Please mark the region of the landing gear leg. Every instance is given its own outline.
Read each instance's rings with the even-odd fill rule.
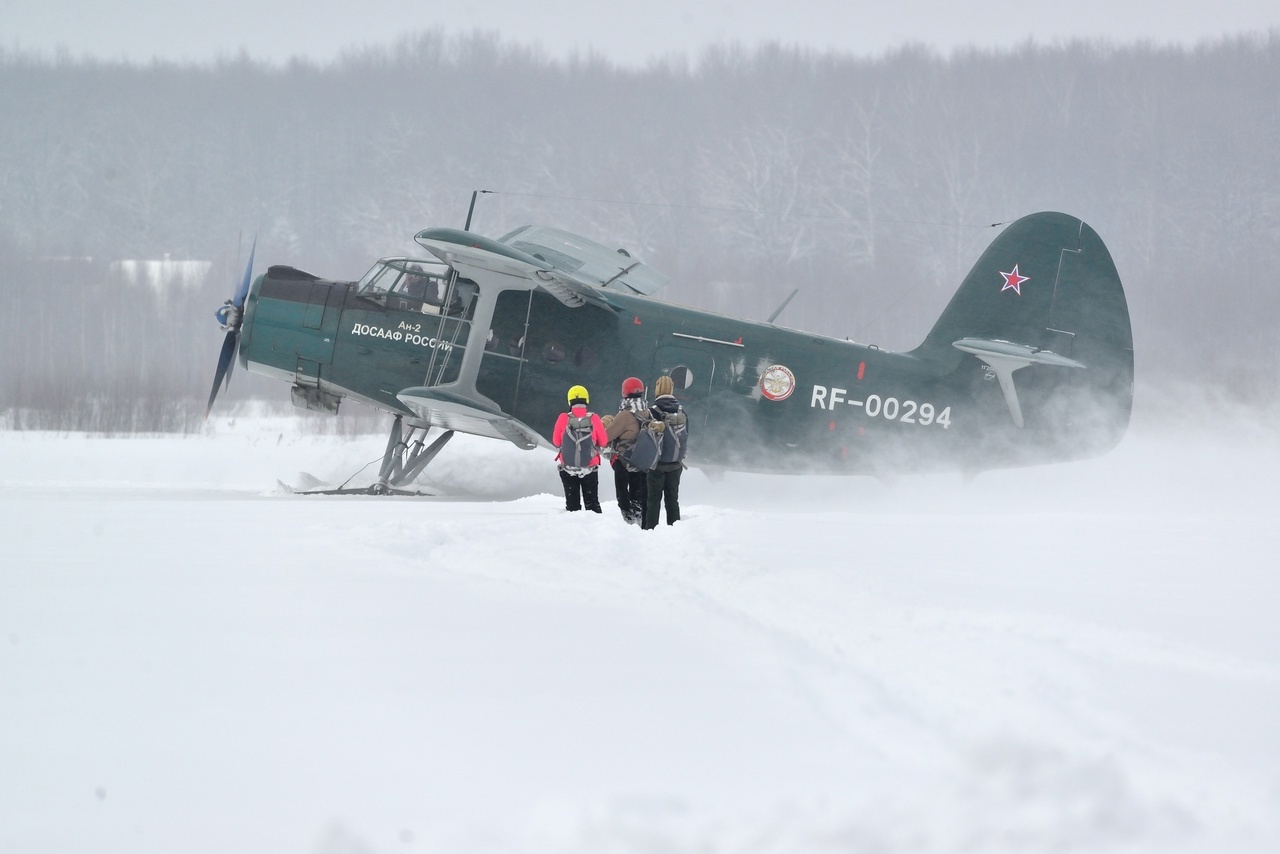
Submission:
[[[429,428],[410,427],[406,435],[404,430],[403,416],[397,415],[392,426],[377,481],[369,487],[369,494],[382,495],[393,493],[395,488],[414,480],[452,437],[455,431],[447,430],[433,440],[429,446],[423,444]]]

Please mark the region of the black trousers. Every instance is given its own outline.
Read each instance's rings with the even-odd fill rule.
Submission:
[[[657,527],[660,511],[665,503],[667,525],[671,525],[680,519],[679,501],[679,483],[683,468],[677,468],[672,471],[663,471],[655,470],[647,473],[646,484],[647,491],[644,518],[642,524],[642,529],[652,529]]]
[[[582,476],[573,475],[560,468],[559,472],[564,490],[566,503],[566,511],[578,511],[585,505],[587,510],[597,513],[602,513],[598,495],[598,472],[594,469]]]
[[[630,471],[616,455],[612,461],[616,496],[619,509],[625,521],[629,524],[636,524],[642,521],[645,510],[647,472]]]

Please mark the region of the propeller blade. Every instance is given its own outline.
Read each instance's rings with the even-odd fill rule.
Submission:
[[[256,236],[251,247],[250,255],[245,270],[242,282],[233,299],[233,304],[238,308],[243,308],[244,303],[250,288],[254,256],[256,249]]]
[[[222,346],[212,387],[206,410],[206,419],[207,419],[220,389],[224,382],[229,383],[231,369],[233,365],[238,343],[239,329],[228,330]]]
[[[227,364],[227,367],[222,387],[224,391],[229,388],[230,380],[235,368],[237,359],[239,332],[237,329],[236,338],[236,343],[232,350],[231,356]],[[227,346],[224,341],[224,348]]]

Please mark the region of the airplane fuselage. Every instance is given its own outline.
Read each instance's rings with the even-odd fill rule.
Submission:
[[[571,306],[542,289],[480,286],[492,305],[475,316],[471,305],[455,312],[392,292],[373,299],[355,283],[327,281],[277,266],[256,281],[248,302],[240,358],[249,369],[288,381],[312,400],[348,398],[412,419],[425,413],[401,394],[408,388],[448,389],[457,384],[469,347],[483,350],[462,393],[505,417],[491,423],[516,425],[525,432],[497,433],[473,416],[435,422],[486,435],[503,436],[524,445],[546,444],[569,387],[580,384],[590,389],[592,409],[602,414],[614,411],[622,379],[638,375],[650,388],[657,375],[671,375],[690,422],[689,465],[709,469],[777,472],[872,473],[935,468],[978,469],[1073,458],[1103,451],[1121,438],[1128,418],[1128,403],[1115,408],[1104,423],[1074,417],[1085,410],[1071,404],[1097,392],[1099,371],[1110,372],[1105,386],[1132,386],[1132,355],[1091,360],[1092,373],[1044,364],[1019,374],[1018,395],[1026,423],[1014,424],[996,373],[982,360],[950,347],[900,353],[671,304],[652,297],[610,291],[602,302]]]

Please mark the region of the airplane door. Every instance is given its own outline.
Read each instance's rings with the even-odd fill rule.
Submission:
[[[296,362],[295,385],[317,387],[321,379],[329,376],[328,367],[332,359],[345,287],[324,282],[312,283],[308,300],[303,313],[303,328],[311,334],[296,336]]]
[[[709,353],[687,347],[665,346],[656,351],[653,364],[654,372],[652,377],[646,378],[651,396],[653,380],[664,374],[670,375],[674,381],[676,397],[685,408],[691,424],[704,427],[709,416],[708,400],[715,377],[715,360]]]
[[[331,361],[346,287],[325,282],[316,282],[311,285],[311,291],[303,315],[303,328],[314,332],[298,338],[297,354],[299,358],[327,365]]]

